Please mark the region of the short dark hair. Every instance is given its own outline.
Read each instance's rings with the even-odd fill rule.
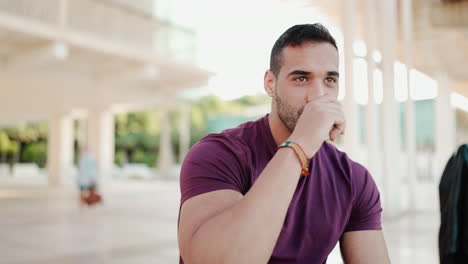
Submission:
[[[284,47],[291,46],[293,47],[298,46],[306,42],[326,42],[332,44],[338,51],[338,48],[335,40],[328,30],[323,25],[319,23],[313,24],[305,24],[297,25],[293,26],[284,32],[278,39],[275,43],[272,49],[270,59],[270,70],[278,77],[282,64],[282,51]]]

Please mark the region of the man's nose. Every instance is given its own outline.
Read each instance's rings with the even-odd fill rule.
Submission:
[[[307,103],[315,99],[324,95],[325,95],[326,91],[324,85],[324,83],[318,80],[316,80],[312,82],[308,88],[307,93]]]

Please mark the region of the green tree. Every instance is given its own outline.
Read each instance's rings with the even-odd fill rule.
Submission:
[[[45,141],[38,141],[40,142],[35,142],[25,145],[25,146],[21,154],[21,160],[27,162],[33,162],[37,164],[40,168],[44,168],[46,164],[47,149],[47,145]]]

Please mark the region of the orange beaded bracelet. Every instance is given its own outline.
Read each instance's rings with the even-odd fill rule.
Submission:
[[[302,148],[297,144],[290,141],[286,141],[277,147],[279,148],[277,149],[285,147],[293,149],[301,164],[302,169],[301,171],[301,175],[306,176],[310,175],[308,165],[309,164],[309,160],[306,155]]]

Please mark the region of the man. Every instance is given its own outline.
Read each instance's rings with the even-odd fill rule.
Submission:
[[[193,264],[224,263],[300,263],[315,264],[325,263],[328,255],[339,240],[344,263],[358,264],[369,263],[390,263],[381,228],[381,210],[379,193],[371,176],[364,167],[350,159],[325,140],[333,140],[345,131],[345,120],[341,105],[337,100],[339,58],[335,41],[326,28],[319,24],[292,26],[277,40],[271,52],[270,69],[264,74],[264,88],[272,100],[272,108],[270,114],[256,121],[243,124],[237,128],[209,135],[193,146],[183,163],[181,174],[181,205],[179,219],[179,245],[182,263]]]

